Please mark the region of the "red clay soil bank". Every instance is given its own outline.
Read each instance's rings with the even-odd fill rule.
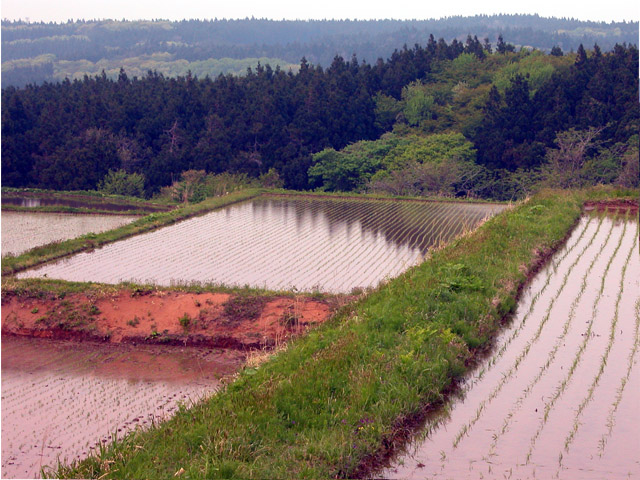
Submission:
[[[624,213],[628,212],[632,214],[638,214],[639,205],[638,200],[626,199],[613,199],[609,200],[586,202],[584,206],[586,211],[595,210],[601,212]]]
[[[156,343],[243,349],[269,347],[305,331],[308,327],[325,321],[336,308],[337,302],[305,298],[249,296],[244,297],[223,293],[193,293],[158,291],[141,293],[122,290],[115,294],[100,296],[88,294],[70,294],[61,299],[9,296],[2,300],[2,334],[8,334],[60,339],[97,340],[114,343]]]

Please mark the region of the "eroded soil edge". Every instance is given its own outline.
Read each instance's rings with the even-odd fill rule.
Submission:
[[[337,298],[316,299],[304,296],[283,296],[241,295],[226,293],[194,293],[160,290],[123,289],[108,293],[36,294],[8,291],[3,292],[2,305],[2,334],[60,339],[87,340],[114,343],[139,343],[241,349],[270,348],[306,331],[309,327],[324,322],[346,300]]]

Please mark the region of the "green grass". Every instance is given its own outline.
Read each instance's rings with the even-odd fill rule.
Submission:
[[[192,408],[182,410],[170,421],[115,441],[98,455],[48,473],[56,477],[168,478],[184,468],[181,478],[313,478],[349,477],[361,473],[360,466],[390,445],[425,409],[442,402],[444,392],[465,373],[469,359],[495,334],[503,317],[515,308],[517,293],[525,281],[529,270],[562,242],[579,217],[585,193],[545,192],[485,223],[480,229],[434,253],[431,259],[388,282],[305,337],[292,342],[285,350],[259,368],[245,369],[224,391]]]
[[[122,227],[98,234],[88,234],[69,240],[50,244],[30,250],[18,256],[7,256],[2,258],[2,276],[9,275],[45,262],[57,259],[76,253],[92,249],[115,241],[159,228],[179,221],[258,196],[264,191],[257,189],[250,189],[236,192],[222,197],[211,198],[199,203],[186,205],[181,208],[169,211],[150,214]]]

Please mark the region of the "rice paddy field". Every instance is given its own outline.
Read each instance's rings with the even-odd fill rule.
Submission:
[[[51,243],[74,238],[90,233],[98,233],[116,228],[134,221],[139,217],[123,215],[77,214],[28,212],[17,212],[3,211],[1,217],[1,244],[2,256],[9,255],[16,256],[35,247]]]
[[[637,410],[640,405],[640,257],[638,245],[638,218],[583,217],[566,245],[534,279],[523,296],[511,325],[499,338],[491,355],[464,384],[461,393],[448,407],[427,422],[428,427],[401,458],[380,474],[380,478],[428,479],[433,478],[604,479],[640,478],[640,417]]]
[[[505,205],[349,199],[291,198],[266,196],[237,204],[154,231],[124,240],[47,265],[21,273],[20,278],[45,276],[64,280],[115,283],[126,281],[164,285],[206,283],[256,287],[274,290],[286,289],[343,293],[359,288],[375,287],[382,280],[396,276],[424,259],[430,249],[474,227],[484,219],[504,209]]]
[[[639,225],[636,213],[613,216],[594,212],[582,217],[565,244],[565,234],[578,219],[583,200],[569,193],[548,192],[508,211],[441,251],[437,247],[505,209],[504,205],[263,195],[19,273],[18,277],[36,277],[117,284],[123,281],[163,285],[210,284],[343,293],[375,286],[418,264],[422,264],[369,294],[322,327],[296,342],[263,366],[241,371],[236,382],[216,395],[220,376],[238,370],[238,362],[210,352],[150,351],[132,345],[109,349],[35,339],[2,338],[2,477],[36,476],[43,465],[68,464],[47,472],[56,477],[205,477],[222,473],[242,478],[359,476],[385,478],[637,478],[640,474],[640,417],[636,414],[640,399],[640,282]],[[430,412],[422,432],[381,471],[375,451],[395,441],[395,427],[403,430],[402,446],[416,424],[396,424],[407,414],[425,407]],[[525,278],[530,278],[511,318],[477,368],[464,376],[472,345],[480,348],[497,333],[499,320],[516,305],[516,292]],[[432,410],[452,383],[458,386],[442,409]],[[187,412],[179,406],[210,396]],[[114,442],[115,436],[138,430],[135,434]],[[530,272],[544,262],[544,267],[531,279]],[[157,428],[146,428],[172,416]]]
[[[234,372],[238,362],[214,352],[185,349],[170,349],[147,346],[110,346],[7,336],[2,337],[2,478],[37,478],[42,467],[55,467],[58,460],[67,461],[86,456],[110,441],[114,435],[123,436],[128,432],[166,419],[182,405],[187,406],[216,391],[221,376]]]

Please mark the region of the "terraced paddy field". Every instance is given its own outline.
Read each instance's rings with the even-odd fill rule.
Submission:
[[[638,220],[634,214],[625,219],[597,216],[584,217],[565,246],[534,279],[523,296],[511,325],[501,336],[493,353],[464,384],[460,396],[428,422],[429,427],[401,458],[380,474],[381,478],[429,479],[433,478],[604,479],[640,478],[640,418],[638,411],[640,396],[640,257],[638,249]]]
[[[279,197],[267,196],[237,204],[148,233],[114,243],[91,252],[81,253],[69,258],[22,273],[19,278],[44,276],[73,281],[91,281],[107,283],[130,281],[163,285],[206,283],[259,287],[273,290],[290,289],[344,293],[357,288],[375,287],[381,280],[395,276],[421,261],[430,249],[474,227],[484,219],[504,209],[505,205],[349,199],[324,199],[308,197]]]
[[[27,212],[15,212],[3,211],[1,217],[2,226],[1,235],[2,256],[9,255],[18,255],[35,247],[73,238],[90,233],[98,233],[116,228],[136,220],[139,217],[124,215],[78,214]]]
[[[181,404],[186,406],[216,391],[220,377],[234,371],[241,362],[234,352],[186,349],[67,342],[2,335],[2,478],[38,478],[42,467],[55,467],[58,460],[67,461],[86,456],[111,440],[113,435],[123,436],[128,432],[168,418]]]

